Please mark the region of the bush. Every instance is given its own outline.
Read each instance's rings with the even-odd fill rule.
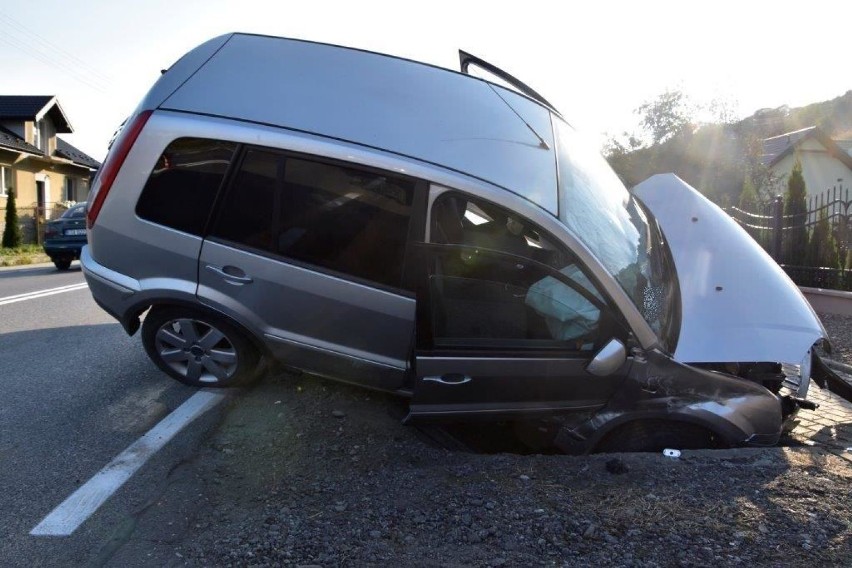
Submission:
[[[746,176],[743,183],[738,205],[741,210],[753,213],[757,213],[758,211],[759,200],[757,191],[754,184],[749,176]]]
[[[5,221],[5,226],[2,238],[2,247],[7,248],[14,248],[19,247],[22,243],[22,237],[16,207],[14,191],[10,189],[8,195],[6,206]]]
[[[808,230],[806,226],[807,220],[806,186],[802,173],[801,163],[797,161],[788,179],[788,187],[785,199],[785,206],[786,226],[790,229],[786,231],[783,256],[784,263],[793,266],[806,266],[808,258]]]
[[[820,216],[811,236],[808,248],[807,263],[808,266],[821,268],[838,268],[840,264],[838,256],[837,244],[832,233],[826,213],[823,211]]]

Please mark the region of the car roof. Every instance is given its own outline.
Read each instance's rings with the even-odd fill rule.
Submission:
[[[519,194],[555,215],[557,211],[557,184],[551,111],[543,105],[516,92],[471,76],[418,62],[350,48],[284,38],[235,33],[209,41],[190,53],[174,67],[185,76],[168,77],[171,70],[162,77],[159,96],[146,98],[152,108],[204,114],[287,128],[390,152],[466,174]]]

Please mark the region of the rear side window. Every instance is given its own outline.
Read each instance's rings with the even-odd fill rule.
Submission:
[[[219,187],[233,157],[237,144],[222,141],[193,138],[181,138],[170,143],[158,160],[143,190],[136,207],[137,215],[146,220],[192,234],[202,235]]]
[[[253,148],[247,151],[224,202],[213,234],[223,239],[302,262],[389,286],[399,287],[416,180],[346,165],[324,163]]]

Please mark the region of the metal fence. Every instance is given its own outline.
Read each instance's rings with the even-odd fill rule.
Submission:
[[[34,204],[30,204],[23,206],[16,206],[18,221],[22,233],[23,243],[28,244],[34,243],[39,244],[43,244],[44,226],[47,221],[56,219],[67,210],[66,204],[58,202],[52,202],[42,205]],[[0,236],[5,227],[6,208],[0,208]]]
[[[809,196],[806,201],[807,208],[806,213],[797,215],[784,215],[784,199],[779,195],[770,203],[760,206],[757,211],[746,211],[737,207],[730,207],[726,210],[736,222],[746,230],[781,266],[797,285],[842,290],[852,290],[852,266],[845,266],[852,246],[852,195],[849,188],[835,186],[820,194]],[[791,263],[785,252],[795,247],[805,234],[812,237],[821,218],[825,220],[833,237],[839,261],[839,266],[803,266],[801,262]]]

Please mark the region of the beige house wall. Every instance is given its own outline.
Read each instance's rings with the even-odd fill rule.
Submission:
[[[785,157],[771,169],[777,175],[785,177],[781,185],[785,190],[787,181],[797,159],[800,161],[808,195],[818,195],[835,186],[852,187],[852,170],[838,160],[830,156],[824,147],[817,140],[806,140],[793,153]],[[838,182],[839,178],[843,182]]]
[[[89,191],[89,179],[90,173],[88,169],[68,164],[50,163],[44,159],[0,150],[0,165],[8,167],[10,185],[15,190],[17,208],[34,207],[37,203],[36,181],[46,181],[47,194],[46,201],[53,204],[65,200],[65,188],[66,178],[72,178],[75,188],[77,202],[86,201]],[[0,197],[0,209],[5,209],[7,197]]]
[[[33,132],[34,128],[34,122],[30,121],[24,121],[24,138],[27,143],[33,144],[34,140],[34,136]]]
[[[66,180],[73,180],[75,195],[74,201],[81,202],[88,198],[90,169],[75,165],[59,158],[50,158],[57,148],[56,128],[51,119],[47,116],[42,119],[43,125],[43,135],[42,146],[45,150],[43,156],[35,156],[0,147],[0,166],[6,166],[8,175],[7,185],[14,189],[20,224],[24,235],[24,242],[35,242],[41,223],[35,216],[38,199],[36,182],[45,181],[45,197],[46,211],[42,212],[41,218],[55,218],[65,209],[57,206],[59,202],[65,201],[66,193],[65,188]],[[35,145],[35,121],[23,121],[6,127],[21,135],[27,143]],[[3,228],[5,211],[8,198],[0,195],[0,232]]]

